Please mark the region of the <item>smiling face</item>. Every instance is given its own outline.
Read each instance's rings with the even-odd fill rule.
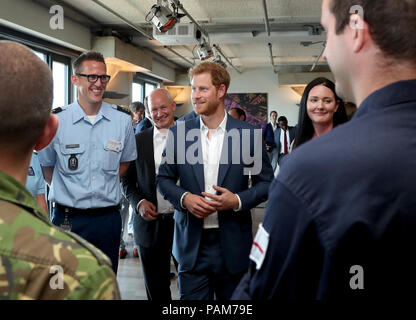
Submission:
[[[201,115],[209,116],[215,113],[219,107],[222,107],[221,103],[223,98],[225,94],[225,85],[221,84],[218,89],[213,85],[210,73],[201,73],[194,76],[191,81],[191,97],[195,112]]]
[[[337,110],[339,105],[339,101],[336,101],[334,94],[332,90],[323,85],[317,85],[310,90],[309,95],[307,101],[307,113],[312,122],[313,125],[325,125],[333,123],[333,118],[334,114]]]
[[[74,75],[72,77],[72,81],[77,88],[78,94],[78,99],[81,105],[83,104],[94,105],[100,104],[102,102],[102,98],[106,88],[107,83],[102,83],[99,77],[96,82],[92,83],[88,82],[87,77]],[[82,67],[79,72],[83,74],[106,75],[106,65],[101,62],[91,60],[87,60],[82,63]]]
[[[174,124],[174,112],[176,108],[176,104],[173,100],[169,98],[168,94],[165,90],[161,89],[157,89],[150,94],[148,102],[150,104],[148,105],[150,113],[150,117],[151,117],[155,126],[159,129],[166,129]]]

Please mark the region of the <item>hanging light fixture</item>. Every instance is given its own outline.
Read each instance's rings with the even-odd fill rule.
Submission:
[[[201,36],[199,40],[199,43],[197,47],[197,52],[200,60],[203,61],[212,57],[213,56],[213,52],[211,47],[204,37]]]
[[[151,7],[150,12],[146,16],[145,20],[148,22],[152,22],[160,32],[165,32],[173,28],[175,24],[179,21],[180,17],[185,15],[178,14],[178,9],[175,4],[172,4],[173,12],[169,7],[168,1],[164,0],[162,5],[162,0],[158,0],[156,4]]]

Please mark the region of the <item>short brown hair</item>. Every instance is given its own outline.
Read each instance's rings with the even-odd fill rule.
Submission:
[[[18,153],[22,153],[32,149],[36,142],[43,132],[51,113],[53,88],[52,75],[47,65],[40,59],[28,48],[20,44],[9,41],[0,41],[0,87],[3,91],[0,95],[0,148],[6,147],[14,150]]]
[[[386,56],[398,60],[404,60],[416,64],[416,0],[331,0],[331,11],[334,15],[336,19],[336,33],[339,34],[343,32],[347,24],[350,24],[350,8],[356,5],[363,7],[364,19],[368,24],[371,36],[377,45]]]
[[[105,64],[105,61],[103,56],[101,53],[92,51],[88,51],[83,53],[72,63],[73,71],[75,74],[80,72],[82,67],[82,63],[85,61],[94,61],[101,62]]]
[[[230,76],[226,69],[216,63],[212,62],[203,62],[198,65],[194,67],[189,70],[189,76],[190,80],[196,75],[204,73],[210,73],[213,85],[218,89],[221,84],[225,85],[227,91],[230,84]]]

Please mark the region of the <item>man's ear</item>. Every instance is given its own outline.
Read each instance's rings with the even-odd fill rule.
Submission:
[[[349,27],[351,30],[352,39],[353,47],[352,45],[353,50],[355,53],[360,51],[363,47],[369,35],[368,34],[369,30],[368,25],[359,14],[352,14],[350,17],[350,22]]]
[[[72,75],[71,78],[71,82],[76,86],[78,86],[78,82],[79,80],[78,76],[74,75]]]
[[[38,151],[48,146],[54,137],[57,131],[59,125],[59,121],[57,116],[53,114],[51,114],[49,118],[42,134],[37,141],[34,148],[37,152]]]
[[[218,97],[219,99],[223,99],[225,96],[226,92],[226,88],[224,84],[221,84],[218,89]]]

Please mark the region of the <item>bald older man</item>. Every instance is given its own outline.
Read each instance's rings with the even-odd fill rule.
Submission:
[[[168,91],[164,89],[156,89],[149,95],[147,107],[150,118],[154,122],[154,127],[145,130],[136,135],[136,144],[140,157],[132,162],[126,175],[122,179],[123,190],[132,207],[135,208],[134,222],[133,226],[135,239],[139,245],[139,254],[143,272],[147,296],[149,300],[164,301],[171,300],[170,283],[170,259],[172,247],[174,226],[173,214],[174,210],[173,206],[166,200],[161,195],[156,189],[156,175],[159,169],[169,127],[174,126],[174,113],[176,105]]]
[[[8,41],[0,41],[0,87],[3,91],[0,95],[0,182],[0,277],[0,299],[107,299],[120,298],[115,276],[111,269],[110,260],[100,251],[73,233],[68,233],[54,227],[24,185],[28,174],[30,160],[34,149],[40,150],[50,143],[58,129],[58,118],[51,114],[52,98],[52,75],[46,64],[37,57],[27,47]],[[28,122],[32,131],[27,134]]]

